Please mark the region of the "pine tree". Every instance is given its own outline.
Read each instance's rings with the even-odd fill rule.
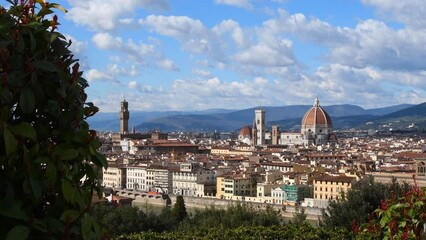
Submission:
[[[172,216],[176,221],[180,222],[187,217],[187,213],[185,203],[183,197],[180,195],[176,197],[176,202],[172,210]]]

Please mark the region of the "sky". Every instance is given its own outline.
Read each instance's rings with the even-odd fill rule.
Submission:
[[[260,106],[279,106],[299,104],[313,104],[315,97],[319,97],[321,105],[346,104],[358,105],[367,109],[407,103],[418,104],[426,101],[426,20],[426,0],[401,0],[396,3],[390,0],[153,0],[61,0],[56,2],[68,10],[66,14],[58,12],[60,25],[58,29],[74,43],[70,47],[79,61],[90,86],[86,89],[89,101],[94,102],[102,112],[117,112],[123,99],[129,101],[129,110],[156,111],[181,110],[202,110],[214,108],[239,109]]]

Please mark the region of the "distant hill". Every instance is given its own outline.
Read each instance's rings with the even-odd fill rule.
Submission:
[[[140,123],[149,121],[153,119],[165,117],[169,116],[192,115],[203,115],[210,114],[227,113],[237,111],[232,109],[218,109],[211,109],[199,111],[166,111],[162,112],[158,111],[130,111],[129,128],[139,125]],[[88,120],[91,127],[97,130],[108,131],[119,131],[119,112],[99,112]],[[155,129],[161,129],[163,128],[157,127]]]
[[[357,126],[357,128],[363,129],[368,128],[392,128],[393,130],[414,129],[426,129],[426,102],[417,105],[411,106],[407,108],[387,114],[382,116],[378,116],[377,118],[369,120],[369,122]]]
[[[371,109],[367,109],[365,114],[372,115],[380,116],[384,115],[399,111],[410,107],[415,106],[412,104],[399,104],[401,105],[396,105],[387,107]]]
[[[166,111],[162,112],[158,111],[130,111],[129,129],[134,125],[138,131],[150,131],[156,129],[164,131],[236,131],[246,125],[252,125],[255,109],[261,109],[265,110],[266,114],[267,125],[278,124],[281,129],[296,130],[300,129],[301,120],[304,115],[312,105],[292,105],[288,106],[262,106],[239,110],[225,109],[210,109],[202,111]],[[323,106],[328,113],[332,118],[334,129],[361,128],[378,128],[393,121],[391,125],[400,128],[405,127],[413,123],[422,127],[426,112],[424,104],[416,105],[405,104],[373,109],[365,109],[355,105],[344,104],[338,105]],[[100,112],[89,119],[89,123],[93,129],[106,131],[107,130],[118,131],[119,127],[119,113],[104,113]],[[397,124],[399,120],[402,124]]]
[[[313,105],[292,105],[288,106],[277,107],[263,106],[235,111],[201,115],[178,115],[166,116],[152,119],[135,126],[138,131],[148,131],[154,129],[160,129],[166,131],[235,131],[246,125],[252,125],[255,109],[263,109],[266,113],[266,118],[268,125],[275,124],[280,125],[281,129],[300,129],[300,123],[303,116]],[[384,108],[370,109],[366,110],[358,106],[345,104],[346,105],[336,105],[324,106],[325,109],[332,118],[335,129],[343,129],[350,128],[361,125],[374,119],[384,113],[389,113],[413,106],[408,104],[392,106]]]

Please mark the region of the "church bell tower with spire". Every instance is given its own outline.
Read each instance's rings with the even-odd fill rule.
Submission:
[[[128,107],[128,103],[125,99],[121,102],[120,119],[120,132],[121,134],[125,134],[128,133],[128,126],[129,114]]]

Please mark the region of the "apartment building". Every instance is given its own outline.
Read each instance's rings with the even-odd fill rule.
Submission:
[[[102,171],[102,183],[104,187],[109,187],[123,189],[121,188],[126,188],[126,168],[120,165],[112,164],[110,163],[109,167],[106,170],[105,167]]]
[[[217,177],[217,192],[216,196],[219,198],[230,199],[234,196],[256,196],[256,179],[252,175],[246,174],[226,174]]]
[[[173,186],[173,194],[177,195],[188,196],[194,196],[201,197],[207,195],[214,195],[216,191],[216,179],[215,172],[211,170],[202,168],[198,163],[181,163],[179,169],[172,172]]]
[[[131,189],[145,191],[149,191],[146,182],[147,173],[146,168],[145,166],[128,166],[127,169],[127,183],[126,185],[127,189]]]
[[[348,190],[352,188],[352,184],[356,181],[356,177],[351,177],[344,175],[335,176],[329,175],[323,174],[325,175],[318,176],[313,179],[314,193],[314,199],[329,200],[334,200],[338,199],[342,197],[342,193],[346,194]]]

